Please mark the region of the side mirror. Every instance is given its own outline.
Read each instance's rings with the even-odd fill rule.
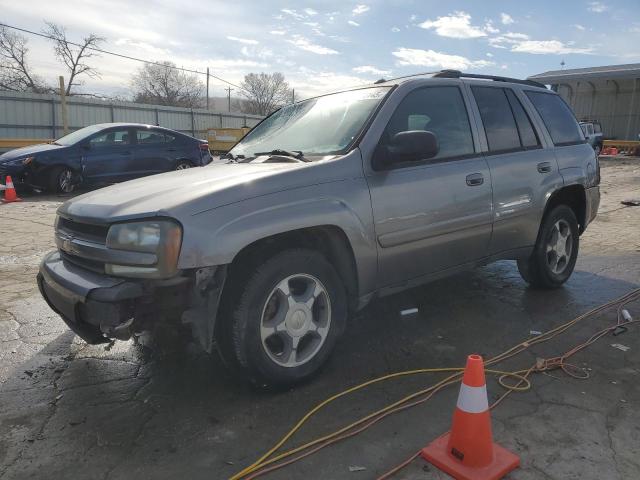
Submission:
[[[417,161],[429,159],[435,157],[439,150],[438,140],[435,134],[429,131],[416,130],[400,132],[393,136],[387,147],[391,163],[396,163],[408,161]]]

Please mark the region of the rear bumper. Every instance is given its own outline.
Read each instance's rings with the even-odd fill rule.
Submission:
[[[146,321],[155,320],[163,313],[166,307],[158,297],[164,297],[171,300],[173,306],[184,307],[184,287],[188,279],[182,278],[174,280],[170,288],[171,292],[167,293],[165,288],[149,281],[132,281],[100,274],[86,270],[64,261],[55,250],[44,257],[37,278],[40,292],[51,308],[57,313],[73,331],[87,342],[93,344],[109,342],[109,338],[127,339],[135,331],[142,330]]]

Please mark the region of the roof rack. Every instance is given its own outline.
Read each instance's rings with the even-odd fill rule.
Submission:
[[[502,82],[507,82],[533,86],[547,89],[544,85],[538,82],[531,80],[524,80],[507,77],[488,75],[463,73],[457,70],[443,70],[434,74],[433,77],[438,78],[470,78],[490,80]]]

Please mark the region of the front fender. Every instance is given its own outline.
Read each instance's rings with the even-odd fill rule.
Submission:
[[[243,248],[259,240],[279,234],[310,227],[331,226],[340,228],[346,235],[354,254],[361,294],[371,291],[374,287],[377,268],[377,254],[373,231],[373,222],[368,189],[364,178],[354,178],[274,193],[194,215],[184,227],[184,237],[178,268],[196,268],[207,266],[229,264]]]

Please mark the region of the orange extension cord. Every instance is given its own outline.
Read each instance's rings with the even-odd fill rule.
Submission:
[[[355,387],[332,397],[319,405],[310,412],[281,440],[256,462],[234,475],[232,479],[240,479],[251,480],[291,464],[337,442],[354,436],[367,429],[388,416],[426,402],[434,395],[445,387],[459,382],[463,369],[430,369],[435,370],[456,372],[431,386],[408,396],[337,431],[307,443],[269,459],[302,425],[311,416],[328,403],[360,387]],[[640,297],[640,288],[615,300],[608,302],[589,311],[568,322],[538,336],[527,340],[486,361],[485,365],[490,366],[515,356],[536,344],[548,341],[564,332],[579,322],[617,304],[617,321],[615,325],[608,327],[597,332],[586,341],[576,346],[560,356],[547,359],[540,359],[528,369],[515,372],[503,372],[487,369],[487,373],[500,374],[498,381],[506,390],[489,408],[493,409],[514,391],[525,391],[531,386],[528,377],[535,372],[543,372],[560,368],[568,375],[582,380],[589,377],[588,373],[580,368],[565,361],[621,326],[637,324],[640,320],[623,321],[621,313],[624,306]],[[413,461],[420,453],[419,451],[403,462],[379,477],[378,480],[388,479]],[[378,380],[417,373],[423,373],[429,369],[395,373]],[[505,382],[509,376],[518,380],[513,386]],[[361,385],[366,386],[377,381],[377,379]]]

